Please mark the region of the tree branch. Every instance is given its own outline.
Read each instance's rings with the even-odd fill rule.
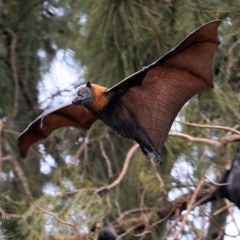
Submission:
[[[186,122],[176,120],[176,122],[186,125],[192,126],[200,128],[210,128],[214,129],[223,130],[229,131],[237,134],[240,135],[240,132],[233,128],[229,127],[222,126],[216,125],[212,125],[198,124]]]
[[[70,223],[65,221],[61,219],[56,215],[53,213],[48,211],[43,208],[40,207],[34,203],[33,204],[34,206],[43,212],[53,217],[58,221],[66,225],[73,227],[78,235],[79,239],[83,238],[82,237],[80,233],[75,225],[75,224]]]
[[[193,208],[193,206],[196,200],[197,195],[199,192],[201,188],[204,183],[205,179],[205,176],[208,176],[212,168],[211,166],[210,166],[207,171],[207,172],[203,178],[202,178],[193,194],[188,204],[187,205],[187,211],[183,218],[183,220],[182,220],[180,228],[175,233],[172,239],[174,239],[172,240],[178,239],[179,234],[181,233],[186,223],[188,216],[190,212]]]
[[[190,142],[195,142],[202,143],[215,146],[215,147],[219,148],[221,145],[219,141],[218,143],[218,141],[205,138],[199,138],[193,137],[189,135],[184,133],[174,132],[170,131],[172,132],[169,132],[169,136],[175,136],[187,139]]]
[[[193,137],[187,134],[178,132],[171,132],[173,131],[169,132],[169,136],[174,136],[184,138],[188,140],[188,141],[192,143],[193,142],[202,143],[210,145],[212,145],[218,148],[222,148],[222,147],[230,142],[239,141],[240,139],[240,135],[236,134],[231,135],[227,135],[221,138],[220,141],[218,141],[206,138],[201,138]]]
[[[132,157],[132,156],[139,146],[138,144],[135,144],[129,151],[126,156],[122,170],[117,179],[109,185],[108,186],[104,186],[96,190],[97,193],[100,193],[102,191],[109,190],[114,187],[118,185],[122,180],[126,173],[128,169],[129,164]]]
[[[22,216],[21,215],[8,213],[6,212],[0,207],[0,211],[1,215],[5,215],[15,218],[21,218]]]
[[[13,74],[14,84],[14,89],[15,93],[14,96],[14,100],[13,109],[12,118],[16,117],[16,116],[18,112],[19,94],[19,81],[17,72],[16,59],[16,53],[17,37],[16,35],[11,29],[7,28],[6,31],[11,35],[12,39],[11,45],[10,48],[10,62]]]
[[[160,209],[156,212],[159,218],[159,221],[158,221],[153,224],[149,226],[152,227],[165,221],[175,216],[179,216],[180,213],[188,208],[191,210],[198,206],[205,204],[208,202],[211,202],[221,198],[216,194],[216,191],[217,187],[213,187],[206,191],[199,191],[201,186],[202,186],[203,181],[204,177],[198,185],[198,187],[194,193],[179,197],[173,201],[169,203],[169,205],[161,209]],[[130,218],[125,220],[122,218],[126,215],[124,214],[123,216],[119,217],[117,221],[113,224],[116,231],[117,232],[121,234],[125,232],[126,232],[122,227],[123,223],[127,220],[128,225],[134,225],[134,226],[131,230],[135,229],[140,230],[144,228],[145,227],[145,223],[141,215],[139,218]],[[140,209],[133,212],[134,213],[140,211]],[[127,214],[132,214],[130,210]],[[151,216],[149,216],[150,218],[151,220]]]
[[[104,148],[103,143],[100,139],[99,144],[99,145],[103,158],[105,159],[108,171],[108,177],[111,178],[112,178],[113,174],[112,169],[111,162],[107,154],[106,153],[105,149]]]

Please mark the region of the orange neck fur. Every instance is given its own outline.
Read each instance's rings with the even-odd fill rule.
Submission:
[[[104,93],[106,89],[107,88],[98,85],[92,84],[92,88],[94,95],[94,100],[90,106],[89,107],[91,110],[96,111],[101,111],[107,104],[109,100],[108,96],[105,94]]]

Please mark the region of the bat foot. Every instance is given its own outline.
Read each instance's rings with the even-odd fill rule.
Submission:
[[[154,160],[155,156],[152,152],[150,152],[145,149],[146,151],[146,157],[150,160]]]
[[[157,160],[156,165],[162,164],[162,160],[160,156],[161,155],[157,155]]]
[[[159,156],[156,152],[155,154],[152,152],[147,151],[149,150],[144,149],[146,154],[146,157],[150,160],[154,160],[156,156],[157,158],[157,160],[156,165],[161,164],[162,164],[162,160],[160,156],[160,154]]]

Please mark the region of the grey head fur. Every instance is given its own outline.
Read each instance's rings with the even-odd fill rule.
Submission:
[[[94,100],[94,94],[91,83],[89,81],[87,84],[81,85],[76,89],[76,94],[73,100],[72,99],[72,104],[74,104],[82,106],[89,106]]]

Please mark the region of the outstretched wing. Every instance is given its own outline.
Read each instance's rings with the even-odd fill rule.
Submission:
[[[137,72],[106,91],[111,92],[126,91],[121,97],[121,101],[124,106],[134,117],[135,122],[139,127],[143,129],[156,149],[160,151],[165,141],[174,120],[176,116],[185,103],[191,98],[202,91],[213,87],[212,76],[212,58],[220,42],[217,33],[217,29],[221,21],[214,21],[200,27],[174,48],[157,61]]]
[[[30,146],[36,142],[43,139],[47,138],[50,133],[55,130],[59,128],[68,126],[77,127],[83,129],[89,129],[93,123],[98,119],[85,108],[80,106],[67,103],[69,104],[63,104],[51,109],[46,110],[38,117],[22,132],[18,138],[19,142],[19,146],[20,152],[22,157],[25,157],[27,153]]]

